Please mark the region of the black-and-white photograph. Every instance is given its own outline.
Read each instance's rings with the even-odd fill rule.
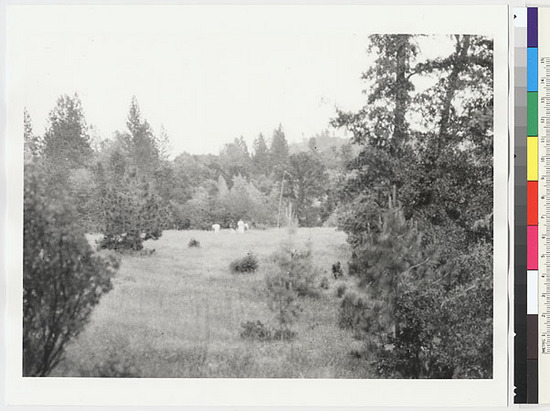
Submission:
[[[220,10],[180,7],[145,26],[147,10],[120,7],[83,17],[88,10],[75,7],[56,14],[64,27],[35,36],[31,19],[18,21],[7,46],[20,64],[19,104],[24,168],[22,342],[21,376],[31,377],[307,379],[492,379],[494,375],[494,37],[468,32],[445,34],[342,30],[341,25],[317,31],[280,21],[280,30],[262,13],[233,22]]]

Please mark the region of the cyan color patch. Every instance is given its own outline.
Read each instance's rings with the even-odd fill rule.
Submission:
[[[527,91],[538,91],[538,48],[534,47],[528,47],[527,50]]]

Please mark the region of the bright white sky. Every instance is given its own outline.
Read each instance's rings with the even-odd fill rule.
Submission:
[[[88,124],[95,126],[102,137],[109,138],[115,130],[124,130],[131,97],[137,96],[143,114],[157,133],[162,123],[169,134],[175,155],[185,150],[191,153],[218,153],[223,144],[243,135],[249,146],[260,132],[269,139],[280,122],[289,141],[299,141],[327,128],[336,106],[354,111],[364,104],[363,84],[359,76],[370,65],[365,51],[372,29],[354,8],[241,6],[40,6],[18,6],[8,9],[8,93],[16,93],[31,115],[35,132],[41,135],[47,125],[46,118],[60,94],[77,92],[81,98]]]

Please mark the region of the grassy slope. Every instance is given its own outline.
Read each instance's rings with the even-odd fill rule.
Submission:
[[[152,256],[123,256],[121,268],[113,281],[114,289],[104,297],[93,313],[91,321],[81,335],[68,346],[66,360],[55,370],[54,375],[172,377],[250,377],[361,378],[368,377],[366,367],[347,353],[358,345],[348,333],[337,328],[337,308],[340,300],[335,296],[336,285],[331,275],[331,264],[337,260],[346,261],[348,252],[344,234],[329,228],[301,229],[293,237],[296,246],[302,246],[310,238],[312,242],[314,260],[325,276],[329,277],[330,288],[322,291],[321,297],[300,299],[303,311],[293,329],[299,333],[293,342],[264,342],[243,340],[239,335],[242,321],[253,320],[271,322],[273,316],[266,304],[262,263],[288,235],[287,230],[250,231],[241,235],[223,231],[218,234],[201,231],[166,231],[160,240],[146,243],[146,247],[157,249]],[[254,274],[230,274],[228,267],[232,260],[245,255],[250,250],[260,257],[260,269]],[[193,237],[200,241],[202,248],[188,248],[187,243]]]

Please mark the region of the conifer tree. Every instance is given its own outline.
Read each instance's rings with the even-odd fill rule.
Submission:
[[[270,159],[270,163],[272,170],[275,174],[276,179],[282,178],[283,174],[286,169],[288,165],[289,157],[289,149],[288,144],[281,123],[278,128],[274,131],[269,151]]]
[[[149,239],[157,240],[161,236],[167,220],[167,210],[144,177],[140,177],[135,169],[127,171],[120,184],[108,186],[103,199],[103,212],[104,218],[102,230],[103,238],[100,242],[100,247],[117,250],[123,250],[127,249],[137,251],[143,249],[143,242]]]
[[[129,131],[128,144],[133,166],[144,176],[149,180],[151,180],[159,164],[159,149],[154,134],[148,121],[143,118],[138,103],[137,99],[134,95],[132,99],[126,124]]]
[[[78,168],[87,165],[92,153],[87,125],[84,116],[81,102],[77,94],[73,96],[63,95],[57,101],[56,107],[50,112],[49,119],[49,127],[46,132],[44,138],[44,157],[51,164],[61,165],[67,168]]]
[[[25,164],[32,163],[37,159],[40,154],[40,141],[38,136],[34,135],[31,118],[26,108],[24,110],[24,160]]]
[[[252,160],[255,174],[261,175],[259,174],[269,175],[270,171],[269,155],[269,151],[264,136],[260,133],[258,137],[254,140],[253,147],[253,151]]]

